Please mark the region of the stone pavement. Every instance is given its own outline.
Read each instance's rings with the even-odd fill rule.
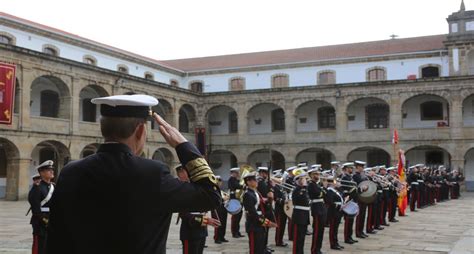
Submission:
[[[323,246],[323,252],[344,254],[349,253],[385,253],[389,254],[402,253],[450,253],[457,254],[474,253],[474,193],[463,193],[461,199],[444,202],[428,208],[422,209],[415,213],[408,212],[408,216],[399,218],[400,222],[392,223],[389,227],[366,239],[359,239],[359,243],[352,245],[344,244],[345,251],[333,251],[329,249],[328,232],[326,228]],[[24,254],[31,253],[31,229],[29,224],[29,217],[24,216],[28,208],[27,202],[23,201],[16,202],[0,201],[0,254]],[[247,238],[233,239],[228,228],[227,239],[231,241],[226,244],[215,245],[212,238],[208,238],[208,248],[205,249],[205,253],[248,253],[248,247]],[[181,253],[181,245],[179,239],[179,226],[174,225],[175,218],[174,216],[168,240],[167,253]],[[275,254],[284,253],[291,253],[291,248],[276,248],[273,243],[274,230],[270,232],[270,246],[275,249]],[[306,239],[306,254],[310,251],[311,239],[308,235]],[[341,243],[343,229],[343,225],[341,223],[339,239]],[[214,230],[209,230],[211,237]]]

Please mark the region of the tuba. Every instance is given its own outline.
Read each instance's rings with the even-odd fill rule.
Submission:
[[[244,186],[245,184],[243,177],[243,175],[252,172],[256,171],[255,170],[254,168],[247,164],[245,164],[240,167],[239,175],[240,173],[240,185]],[[241,201],[242,201],[242,197],[244,192],[244,189],[238,189],[235,194],[237,199]]]

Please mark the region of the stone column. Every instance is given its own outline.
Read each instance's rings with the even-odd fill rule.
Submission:
[[[9,170],[7,179],[6,200],[12,201],[21,200],[26,200],[28,196],[29,189],[31,180],[29,171],[31,159],[27,159],[13,158],[8,166]]]
[[[286,107],[284,108],[285,112],[285,127],[286,139],[287,141],[292,140],[294,140],[296,133],[296,120],[295,105],[292,104],[294,103],[289,102],[287,104],[286,102]]]
[[[235,107],[236,113],[237,111],[238,125],[238,135],[240,143],[245,142],[246,142],[249,133],[248,124],[248,117],[247,112],[248,108],[243,105],[239,105]]]
[[[394,94],[393,93],[390,99],[389,112],[389,122],[390,120],[389,127],[392,133],[394,129],[400,130],[402,127],[402,108],[401,103],[400,96],[399,92]]]
[[[72,103],[70,113],[70,133],[73,134],[78,134],[79,130],[79,121],[81,120],[80,111],[80,93],[82,85],[82,84],[81,80],[71,78],[71,95],[72,97],[70,103]]]
[[[31,97],[31,88],[32,84],[36,77],[36,76],[33,70],[24,68],[23,70],[22,83],[21,97],[20,114],[20,122],[21,130],[27,131],[31,129],[30,113],[31,109],[30,105]]]
[[[346,101],[344,97],[337,97],[336,100],[336,110],[335,108],[336,114],[336,127],[337,141],[340,142],[344,142],[346,138],[347,132],[348,123],[347,114],[347,105]]]
[[[459,91],[451,91],[451,104],[449,108],[449,122],[451,138],[454,139],[462,139],[463,116],[462,113],[462,99],[460,94]]]

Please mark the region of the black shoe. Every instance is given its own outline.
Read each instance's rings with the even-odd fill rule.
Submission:
[[[244,237],[244,235],[242,235],[239,231],[238,236],[240,237]]]
[[[392,219],[388,221],[393,222],[395,223],[400,221],[396,219]]]
[[[390,224],[386,223],[384,223],[380,225],[384,226],[390,226]]]
[[[367,231],[368,234],[376,234],[377,232],[373,230],[371,231]]]
[[[345,240],[344,243],[350,244],[354,244],[354,242],[350,240]]]
[[[215,240],[215,244],[222,244],[222,241],[220,240]]]
[[[342,249],[344,249],[344,246],[342,246],[338,244],[336,245]]]
[[[208,246],[206,245],[204,245],[204,248],[208,248]]]
[[[287,247],[288,245],[288,243],[282,243],[280,244],[276,244],[277,247]]]
[[[350,240],[354,243],[357,243],[359,241],[351,238],[348,240]]]
[[[222,242],[229,242],[227,239],[223,238],[219,240]]]
[[[268,247],[266,249],[267,252],[274,252],[274,249],[272,249]]]
[[[356,235],[357,238],[365,238],[368,237],[362,234],[360,235]]]
[[[384,228],[380,226],[376,227],[373,229],[379,230],[383,230]]]
[[[370,236],[364,233],[361,234],[366,238]]]
[[[341,250],[342,249],[341,246],[332,246],[329,248],[336,250]]]

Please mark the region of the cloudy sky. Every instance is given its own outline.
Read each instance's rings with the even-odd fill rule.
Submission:
[[[263,0],[241,0],[237,1],[225,0],[136,0],[130,1],[118,0],[112,1],[90,0],[0,0],[0,11],[60,29],[97,41],[160,60],[284,49],[388,39],[391,34],[395,34],[403,38],[448,33],[446,17],[459,9],[461,0]],[[465,0],[467,9],[474,9],[474,0]]]

